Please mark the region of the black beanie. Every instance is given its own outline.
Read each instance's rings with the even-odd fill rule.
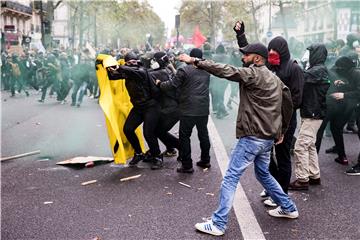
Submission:
[[[201,49],[197,48],[193,48],[190,52],[190,57],[201,58],[202,58],[203,54]]]
[[[125,62],[128,62],[130,60],[138,60],[138,59],[137,55],[133,52],[132,51],[130,52],[125,55],[125,60],[124,58]]]

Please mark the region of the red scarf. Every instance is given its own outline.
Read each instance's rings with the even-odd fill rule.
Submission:
[[[276,52],[272,52],[268,54],[268,60],[269,64],[274,65],[280,65],[280,55]]]

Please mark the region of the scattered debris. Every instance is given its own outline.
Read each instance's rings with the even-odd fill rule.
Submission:
[[[309,199],[305,198],[304,197],[303,201],[307,201]]]
[[[212,196],[216,195],[213,193],[206,193],[206,195]]]
[[[108,163],[112,162],[115,160],[113,158],[105,157],[89,156],[85,157],[81,156],[80,157],[76,157],[62,161],[55,163],[58,165],[65,165],[70,167],[79,168],[88,167],[92,167],[99,164]],[[92,161],[93,163],[93,164],[91,163]]]
[[[41,123],[40,122],[36,122],[36,125],[41,125]]]
[[[44,158],[36,161],[41,162],[49,161],[51,159],[47,158]]]
[[[198,188],[198,190],[204,190],[206,188],[200,188],[202,187]]]
[[[81,183],[82,186],[84,186],[95,183],[98,181],[96,180],[92,180],[85,182]]]
[[[166,195],[172,195],[174,193],[170,192],[167,192]]]
[[[3,161],[11,160],[14,159],[28,156],[38,154],[40,154],[40,150],[36,150],[38,151],[29,152],[17,155],[6,157],[0,159],[1,163]]]
[[[206,168],[202,170],[204,171],[202,172],[207,172],[208,170],[208,168]]]
[[[137,175],[131,176],[130,177],[122,178],[120,180],[121,182],[126,181],[132,180],[137,178],[141,177],[141,174]]]
[[[45,201],[44,203],[45,205],[50,204],[54,203],[52,202],[54,201]]]
[[[127,216],[131,218],[133,216],[131,214],[127,214],[129,215]]]
[[[97,236],[94,238],[90,240],[100,240],[102,239],[98,236]]]
[[[191,188],[191,186],[187,184],[180,182],[178,182],[179,184],[189,188]]]
[[[170,188],[166,186],[163,188],[167,189]]]

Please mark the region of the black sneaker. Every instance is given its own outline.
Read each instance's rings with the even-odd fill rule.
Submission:
[[[345,172],[347,175],[354,176],[360,176],[360,163],[357,164],[353,166],[353,167],[349,169]]]
[[[330,153],[337,153],[337,151],[336,146],[334,146],[330,148],[325,150],[325,153],[329,154]]]
[[[154,170],[161,169],[163,166],[163,159],[162,159],[159,157],[155,157],[152,162],[151,169]]]
[[[128,163],[130,167],[131,166],[135,166],[141,161],[144,159],[144,154],[142,153],[138,154],[135,154],[131,161]]]
[[[343,165],[348,165],[348,161],[346,157],[339,157],[335,159],[335,163],[336,162]]]
[[[192,168],[185,168],[182,166],[180,167],[178,167],[177,170],[178,173],[193,173],[194,171],[195,170],[191,167]]]
[[[174,149],[168,149],[162,154],[164,158],[165,157],[172,157],[177,155],[177,151]]]
[[[198,166],[205,169],[206,168],[210,168],[211,166],[212,165],[208,162],[203,161],[199,161],[195,164]]]

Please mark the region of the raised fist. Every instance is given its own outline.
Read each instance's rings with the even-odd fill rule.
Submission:
[[[233,29],[236,33],[238,35],[242,35],[245,31],[245,26],[243,22],[242,21],[238,21],[235,23],[235,27],[234,25]]]

